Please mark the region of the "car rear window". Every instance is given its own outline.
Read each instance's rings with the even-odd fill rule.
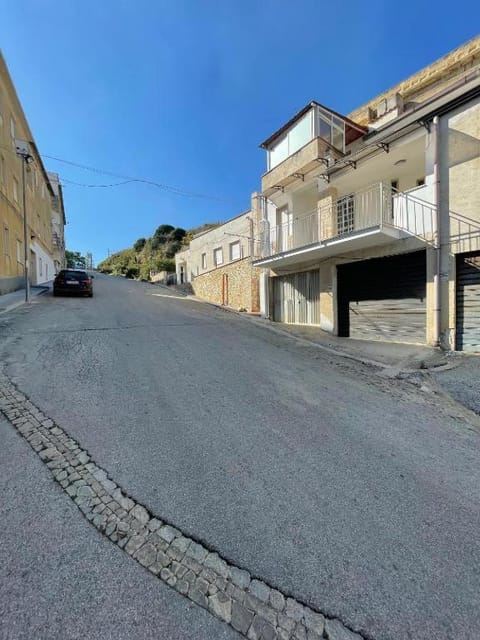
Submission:
[[[59,275],[61,275],[64,279],[69,280],[69,279],[82,280],[88,279],[88,274],[84,272],[71,270],[64,270],[66,271],[62,271]]]

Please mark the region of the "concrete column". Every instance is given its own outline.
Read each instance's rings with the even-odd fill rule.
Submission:
[[[330,187],[323,192],[317,204],[318,215],[320,230],[320,241],[336,236],[336,227],[335,204],[338,192],[336,188]]]

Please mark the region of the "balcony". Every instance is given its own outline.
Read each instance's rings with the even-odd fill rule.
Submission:
[[[333,160],[340,158],[343,154],[339,151],[330,145],[327,141],[320,137],[316,137],[295,152],[262,176],[262,194],[268,197],[280,188],[283,189],[295,181],[300,177],[317,168],[320,174],[324,163],[320,160],[328,156]]]
[[[290,213],[287,223],[271,226],[265,221],[262,235],[260,239],[262,257],[254,265],[275,268],[288,267],[294,264],[388,244],[396,240],[410,236],[419,238],[422,242],[431,242],[433,238],[435,206],[413,194],[396,191],[388,185],[379,182],[365,190],[336,199],[328,199],[317,210],[303,214]]]

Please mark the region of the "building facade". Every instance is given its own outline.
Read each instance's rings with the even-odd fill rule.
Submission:
[[[199,234],[192,239],[188,248],[176,254],[175,259],[176,264],[177,284],[190,284],[196,296],[213,303],[251,312],[259,312],[259,270],[251,265],[255,255],[254,239],[256,231],[256,223],[253,211],[248,211],[214,228]]]
[[[55,273],[55,262],[52,225],[52,199],[55,199],[55,193],[38,151],[4,59],[0,53],[0,294],[20,288],[23,284],[25,251],[24,244],[24,225],[23,188],[25,188],[25,201],[27,212],[27,252],[31,284],[38,284],[52,279]],[[22,178],[22,160],[16,153],[15,140],[27,141],[32,162],[26,166],[24,186]],[[56,224],[59,235],[63,220],[61,216]],[[60,235],[63,239],[63,228]]]
[[[52,210],[51,214],[52,236],[52,255],[55,273],[66,267],[65,256],[65,243],[64,230],[66,222],[63,194],[62,188],[58,174],[50,172],[47,173],[54,194],[51,200]],[[87,268],[92,268],[92,266],[87,266]]]
[[[280,322],[316,325],[339,336],[439,345],[449,349],[480,350],[480,38],[476,38],[345,117],[315,101],[310,103],[261,145],[267,152],[267,172],[262,176],[261,213],[257,243],[261,257],[253,262],[261,269],[261,310],[264,315]]]

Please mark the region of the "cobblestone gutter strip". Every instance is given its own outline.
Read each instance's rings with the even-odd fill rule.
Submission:
[[[85,450],[23,395],[4,375],[0,373],[0,410],[30,445],[50,470],[55,479],[87,518],[97,529],[153,574],[185,596],[231,626],[249,640],[359,640],[365,637],[351,631],[336,619],[330,619],[251,576],[248,571],[228,563],[217,554],[151,514],[108,477],[107,472],[96,465]]]

